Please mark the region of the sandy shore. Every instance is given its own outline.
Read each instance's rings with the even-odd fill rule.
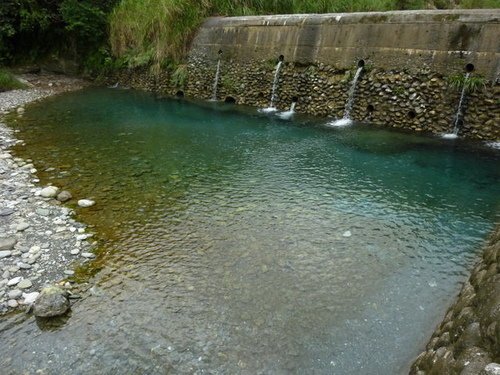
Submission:
[[[26,89],[9,91],[0,93],[0,315],[15,309],[24,308],[34,300],[43,286],[59,282],[71,289],[71,284],[62,280],[73,275],[74,266],[92,258],[90,238],[92,234],[87,233],[84,225],[72,219],[73,211],[63,206],[55,197],[47,197],[47,189],[43,190],[44,186],[40,186],[33,160],[24,160],[14,156],[10,148],[23,141],[16,137],[16,132],[8,127],[3,121],[3,116],[11,111],[16,111],[18,117],[23,115],[25,104],[50,96],[82,88],[89,84],[79,79],[47,74],[25,75],[20,77],[30,86]]]

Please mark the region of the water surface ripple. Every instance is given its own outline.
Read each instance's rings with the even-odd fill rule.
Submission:
[[[42,373],[51,374],[162,374],[166,373],[275,374],[403,374],[446,310],[474,262],[479,246],[498,217],[499,191],[498,152],[466,144],[391,132],[362,125],[346,129],[331,129],[308,117],[285,123],[247,110],[213,103],[202,105],[173,100],[157,100],[149,94],[123,90],[90,89],[34,104],[14,125],[28,145],[17,153],[35,159],[37,167],[45,180],[72,191],[74,196],[96,199],[97,206],[79,211],[80,219],[93,224],[102,245],[98,271],[91,280],[98,288],[75,305],[67,323],[57,329],[41,330],[33,318],[9,317],[0,321],[0,366],[6,374]]]

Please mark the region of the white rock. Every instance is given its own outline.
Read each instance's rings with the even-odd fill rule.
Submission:
[[[8,300],[7,305],[12,308],[14,308],[18,307],[18,302],[16,300],[12,299],[10,300]]]
[[[352,235],[351,231],[348,230],[343,233],[343,237],[351,237]]]
[[[31,293],[23,293],[22,295],[23,299],[22,304],[28,305],[33,303],[39,295],[39,292],[33,292]]]
[[[18,289],[15,289],[8,292],[8,298],[11,299],[17,299],[23,295],[22,291]]]
[[[500,364],[494,363],[490,363],[484,368],[480,374],[481,375],[500,375]]]
[[[85,252],[81,254],[83,256],[81,257],[90,258],[95,258],[95,255],[93,253]]]
[[[47,186],[40,191],[40,195],[43,197],[48,198],[52,198],[56,197],[59,190],[57,187],[53,186]]]
[[[70,252],[71,255],[78,255],[80,251],[79,249],[72,249]]]
[[[78,205],[81,207],[90,207],[94,205],[95,203],[95,201],[87,199],[80,199],[82,200],[78,200]]]
[[[22,279],[23,278],[19,276],[9,280],[7,283],[8,286],[13,286],[18,284]]]

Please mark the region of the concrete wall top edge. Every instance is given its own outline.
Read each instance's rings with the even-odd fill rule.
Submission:
[[[251,60],[268,60],[283,54],[287,61],[305,65],[323,63],[345,68],[353,65],[360,59],[366,60],[383,69],[408,69],[416,72],[422,69],[430,69],[445,74],[461,72],[466,64],[473,64],[477,73],[492,81],[500,80],[500,66],[498,36],[500,32],[500,9],[484,10],[406,11],[359,13],[255,16],[243,17],[217,17],[208,19],[200,28],[191,46],[190,58],[217,59],[219,49],[225,51],[221,58],[245,63]]]
[[[260,26],[307,25],[324,24],[329,22],[346,24],[347,23],[424,23],[461,22],[500,23],[500,9],[476,9],[472,10],[430,10],[408,11],[370,12],[346,13],[306,14],[270,15],[258,16],[222,17],[212,17],[207,19],[202,27]]]

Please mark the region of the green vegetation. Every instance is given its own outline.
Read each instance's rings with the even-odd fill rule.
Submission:
[[[21,63],[37,61],[49,56],[61,57],[81,62],[85,66],[88,58],[92,60],[91,64],[103,64],[106,54],[106,47],[108,40],[108,14],[119,0],[64,0],[60,1],[48,0],[0,0],[0,65]]]
[[[184,86],[187,81],[188,76],[188,72],[187,65],[185,64],[180,64],[174,71],[172,74],[171,79],[171,83],[176,87],[180,88],[184,87]]]
[[[465,87],[466,92],[470,93],[482,90],[486,86],[486,81],[484,77],[477,75],[470,75],[466,81],[464,74],[457,74],[448,77],[447,80],[448,86],[454,90],[461,91]]]
[[[162,67],[174,62],[182,61],[197,28],[205,17],[216,15],[227,16],[270,14],[320,13],[337,12],[380,11],[402,9],[449,8],[459,7],[492,8],[500,7],[498,0],[332,0],[180,0],[122,0],[110,15],[110,40],[114,56],[133,63],[128,66],[135,66],[143,64],[152,64],[153,70],[158,71]]]
[[[79,61],[86,71],[94,75],[122,67],[150,66],[154,72],[177,65],[183,61],[195,32],[205,17],[218,15],[225,16],[268,14],[316,13],[339,12],[380,11],[399,9],[454,8],[500,8],[500,0],[295,0],[58,0],[0,0],[0,65],[38,61],[48,56]]]
[[[16,89],[20,89],[25,88],[25,85],[18,80],[8,72],[4,69],[0,69],[0,92]]]

